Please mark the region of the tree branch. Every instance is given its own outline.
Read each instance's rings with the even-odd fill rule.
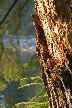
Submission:
[[[15,0],[12,5],[7,12],[4,17],[0,23],[0,27],[1,27],[3,23],[6,19],[9,14],[18,1],[19,0]]]

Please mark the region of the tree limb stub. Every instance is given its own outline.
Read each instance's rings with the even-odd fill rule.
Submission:
[[[34,25],[36,32],[36,41],[37,45],[36,49],[37,53],[39,59],[42,72],[42,77],[45,87],[47,94],[48,94],[49,108],[72,108],[72,47],[71,49],[72,41],[72,18],[71,7],[72,1],[70,0],[34,0],[35,2],[35,8],[37,12],[37,14],[33,14],[32,16],[34,24]]]

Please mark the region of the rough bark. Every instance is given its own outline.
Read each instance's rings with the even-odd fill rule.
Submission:
[[[46,91],[48,95],[49,108],[72,108],[72,50],[71,46],[72,40],[72,1],[70,0],[34,0],[35,2],[35,8],[37,12],[37,14],[33,14],[32,16],[34,24],[34,25],[36,32],[36,42],[37,44],[36,49],[42,72],[42,77],[45,87]]]

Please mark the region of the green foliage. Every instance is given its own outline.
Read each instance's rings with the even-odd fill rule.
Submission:
[[[30,60],[28,64],[29,69],[39,69],[39,62],[36,54],[34,54],[30,59]]]
[[[21,102],[23,103],[19,103],[15,106],[17,106],[17,108],[47,108],[48,107],[47,102],[40,102],[42,103],[38,102]],[[26,105],[26,106],[25,107],[25,105]]]
[[[35,14],[34,5],[34,1],[30,0],[28,4],[26,5],[25,9],[26,10],[22,12],[21,15],[21,31],[22,35],[26,36],[27,35],[34,35],[35,37],[35,30],[34,29],[32,20],[31,16],[34,12]]]
[[[36,85],[37,84],[42,85],[42,81],[40,77],[38,76],[34,77],[28,77],[30,78],[27,77],[20,80],[20,87],[18,88],[21,88],[27,86]]]
[[[1,35],[7,31],[8,29],[9,31],[9,33],[15,34],[19,34],[25,36],[30,35],[34,35],[35,37],[35,31],[33,25],[31,16],[33,12],[34,13],[35,13],[34,6],[34,1],[28,0],[22,0],[18,2],[16,6],[15,6],[7,17],[6,20],[5,20],[0,28],[0,35]],[[12,5],[13,1],[10,0],[9,4],[7,0],[5,0],[5,2],[7,9],[5,8],[7,10],[3,11],[6,13],[10,6]],[[1,18],[5,15],[2,13],[3,14],[2,17],[0,17]],[[3,4],[2,6],[4,7]]]
[[[36,73],[33,73],[36,75],[32,77],[31,74],[29,76],[29,72],[31,71],[28,71],[28,73],[29,77],[25,76],[24,77],[24,68],[26,72],[25,72],[26,74],[28,69],[29,70],[35,69],[34,68],[36,65],[34,65],[38,63],[38,60],[36,54],[34,54],[31,58],[28,65],[27,63],[24,64],[20,63],[16,64],[13,60],[12,58],[13,56],[11,49],[5,49],[5,51],[2,56],[2,61],[4,64],[3,74],[4,78],[4,80],[3,78],[4,82],[2,82],[2,84],[0,84],[1,85],[3,84],[3,87],[1,86],[2,88],[0,88],[2,91],[6,86],[7,81],[12,80],[20,80],[20,87],[16,88],[18,89],[16,90],[21,89],[25,87],[30,87],[34,85],[34,87],[36,95],[34,97],[30,98],[29,98],[28,102],[21,102],[14,105],[16,106],[12,105],[13,108],[17,107],[15,108],[38,108],[36,107],[40,108],[44,108],[47,107],[47,96],[45,92],[43,83],[40,75]],[[39,69],[39,64],[38,66],[37,64],[38,67],[36,67],[37,71],[41,71]],[[34,60],[34,64],[33,62]]]
[[[4,11],[6,7],[6,3],[5,0],[0,0],[0,12]]]
[[[2,104],[0,104],[0,108],[6,108],[6,106]]]
[[[37,95],[33,96],[35,97],[29,98],[28,102],[21,102],[14,105],[12,98],[11,101],[12,103],[11,108],[45,108],[45,107],[47,108],[47,97],[45,93],[42,80],[40,76],[40,72],[38,75],[37,72],[40,71],[39,62],[37,58],[36,54],[33,55],[30,60],[28,64],[26,63],[24,63],[24,64],[20,62],[18,63],[15,62],[15,60],[17,52],[13,52],[12,49],[10,49],[4,48],[6,49],[1,48],[0,66],[0,91],[1,91],[5,88],[7,87],[7,82],[12,81],[20,81],[20,87],[16,88],[18,89],[16,90],[21,89],[25,87],[29,87],[33,86],[35,90],[35,94]],[[31,0],[29,0],[28,4],[26,5],[23,4],[28,0],[22,0],[18,2],[21,2],[16,4],[16,5],[7,17],[6,20],[5,20],[0,28],[0,38],[8,29],[9,31],[9,33],[15,34],[19,34],[24,36],[29,35],[35,35],[34,27],[33,26],[31,16],[32,13],[35,13],[34,4],[35,3]],[[0,0],[0,12],[5,12],[5,14],[8,8],[9,10],[9,6],[11,6],[13,1],[11,0],[10,1],[6,0]],[[33,71],[31,70],[36,70],[35,76],[33,77],[31,76],[30,71]],[[24,73],[26,73],[30,76],[24,76]],[[0,21],[4,15],[3,13],[3,16],[0,17]],[[10,98],[5,99],[9,101]],[[4,106],[0,106],[5,108],[7,108]],[[6,11],[3,10],[5,10],[6,8]],[[34,72],[33,73],[34,75]],[[38,91],[39,90],[41,91]]]
[[[47,97],[47,93],[46,95],[44,87],[41,76],[38,74],[36,76],[36,72],[34,77],[31,77],[31,75],[28,77],[22,78],[20,81],[20,87],[17,89],[20,89],[24,87],[29,87],[33,85],[35,85],[34,88],[36,91],[36,95],[33,97],[28,99],[30,100],[27,102],[21,102],[16,104],[16,107],[19,108],[47,108],[48,106]],[[27,69],[30,70],[34,70],[34,69],[38,71],[40,71],[39,64],[36,54],[34,54],[31,58],[28,64],[27,66],[26,64]]]
[[[1,77],[0,78],[0,91],[1,91],[5,88],[7,87],[7,82],[5,81],[6,80]]]
[[[16,56],[15,52],[14,55],[11,49],[4,49],[1,56],[0,67],[0,77],[4,78],[2,79],[0,78],[1,81],[0,82],[1,87],[0,85],[1,91],[3,87],[3,90],[5,86],[6,88],[6,82],[3,81],[10,81],[11,79],[11,81],[14,80],[16,81],[21,79],[22,78],[23,78],[24,71],[24,67],[23,63],[19,62],[20,63],[16,63],[14,60]],[[3,80],[3,79],[4,79],[5,80]],[[3,84],[3,85],[2,86],[2,84]]]
[[[24,108],[22,107],[27,108],[47,108],[48,107],[47,96],[44,90],[43,85],[40,86],[41,90],[42,91],[37,91],[36,96],[35,95],[32,99],[31,97],[28,102],[21,102],[16,104],[17,108]],[[31,86],[31,85],[30,84],[30,86]]]

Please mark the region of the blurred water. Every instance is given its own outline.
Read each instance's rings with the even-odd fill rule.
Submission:
[[[19,53],[18,60],[21,61],[25,63],[29,62],[31,56],[35,53],[37,52],[34,50],[30,50],[26,51],[22,50],[19,50]]]

